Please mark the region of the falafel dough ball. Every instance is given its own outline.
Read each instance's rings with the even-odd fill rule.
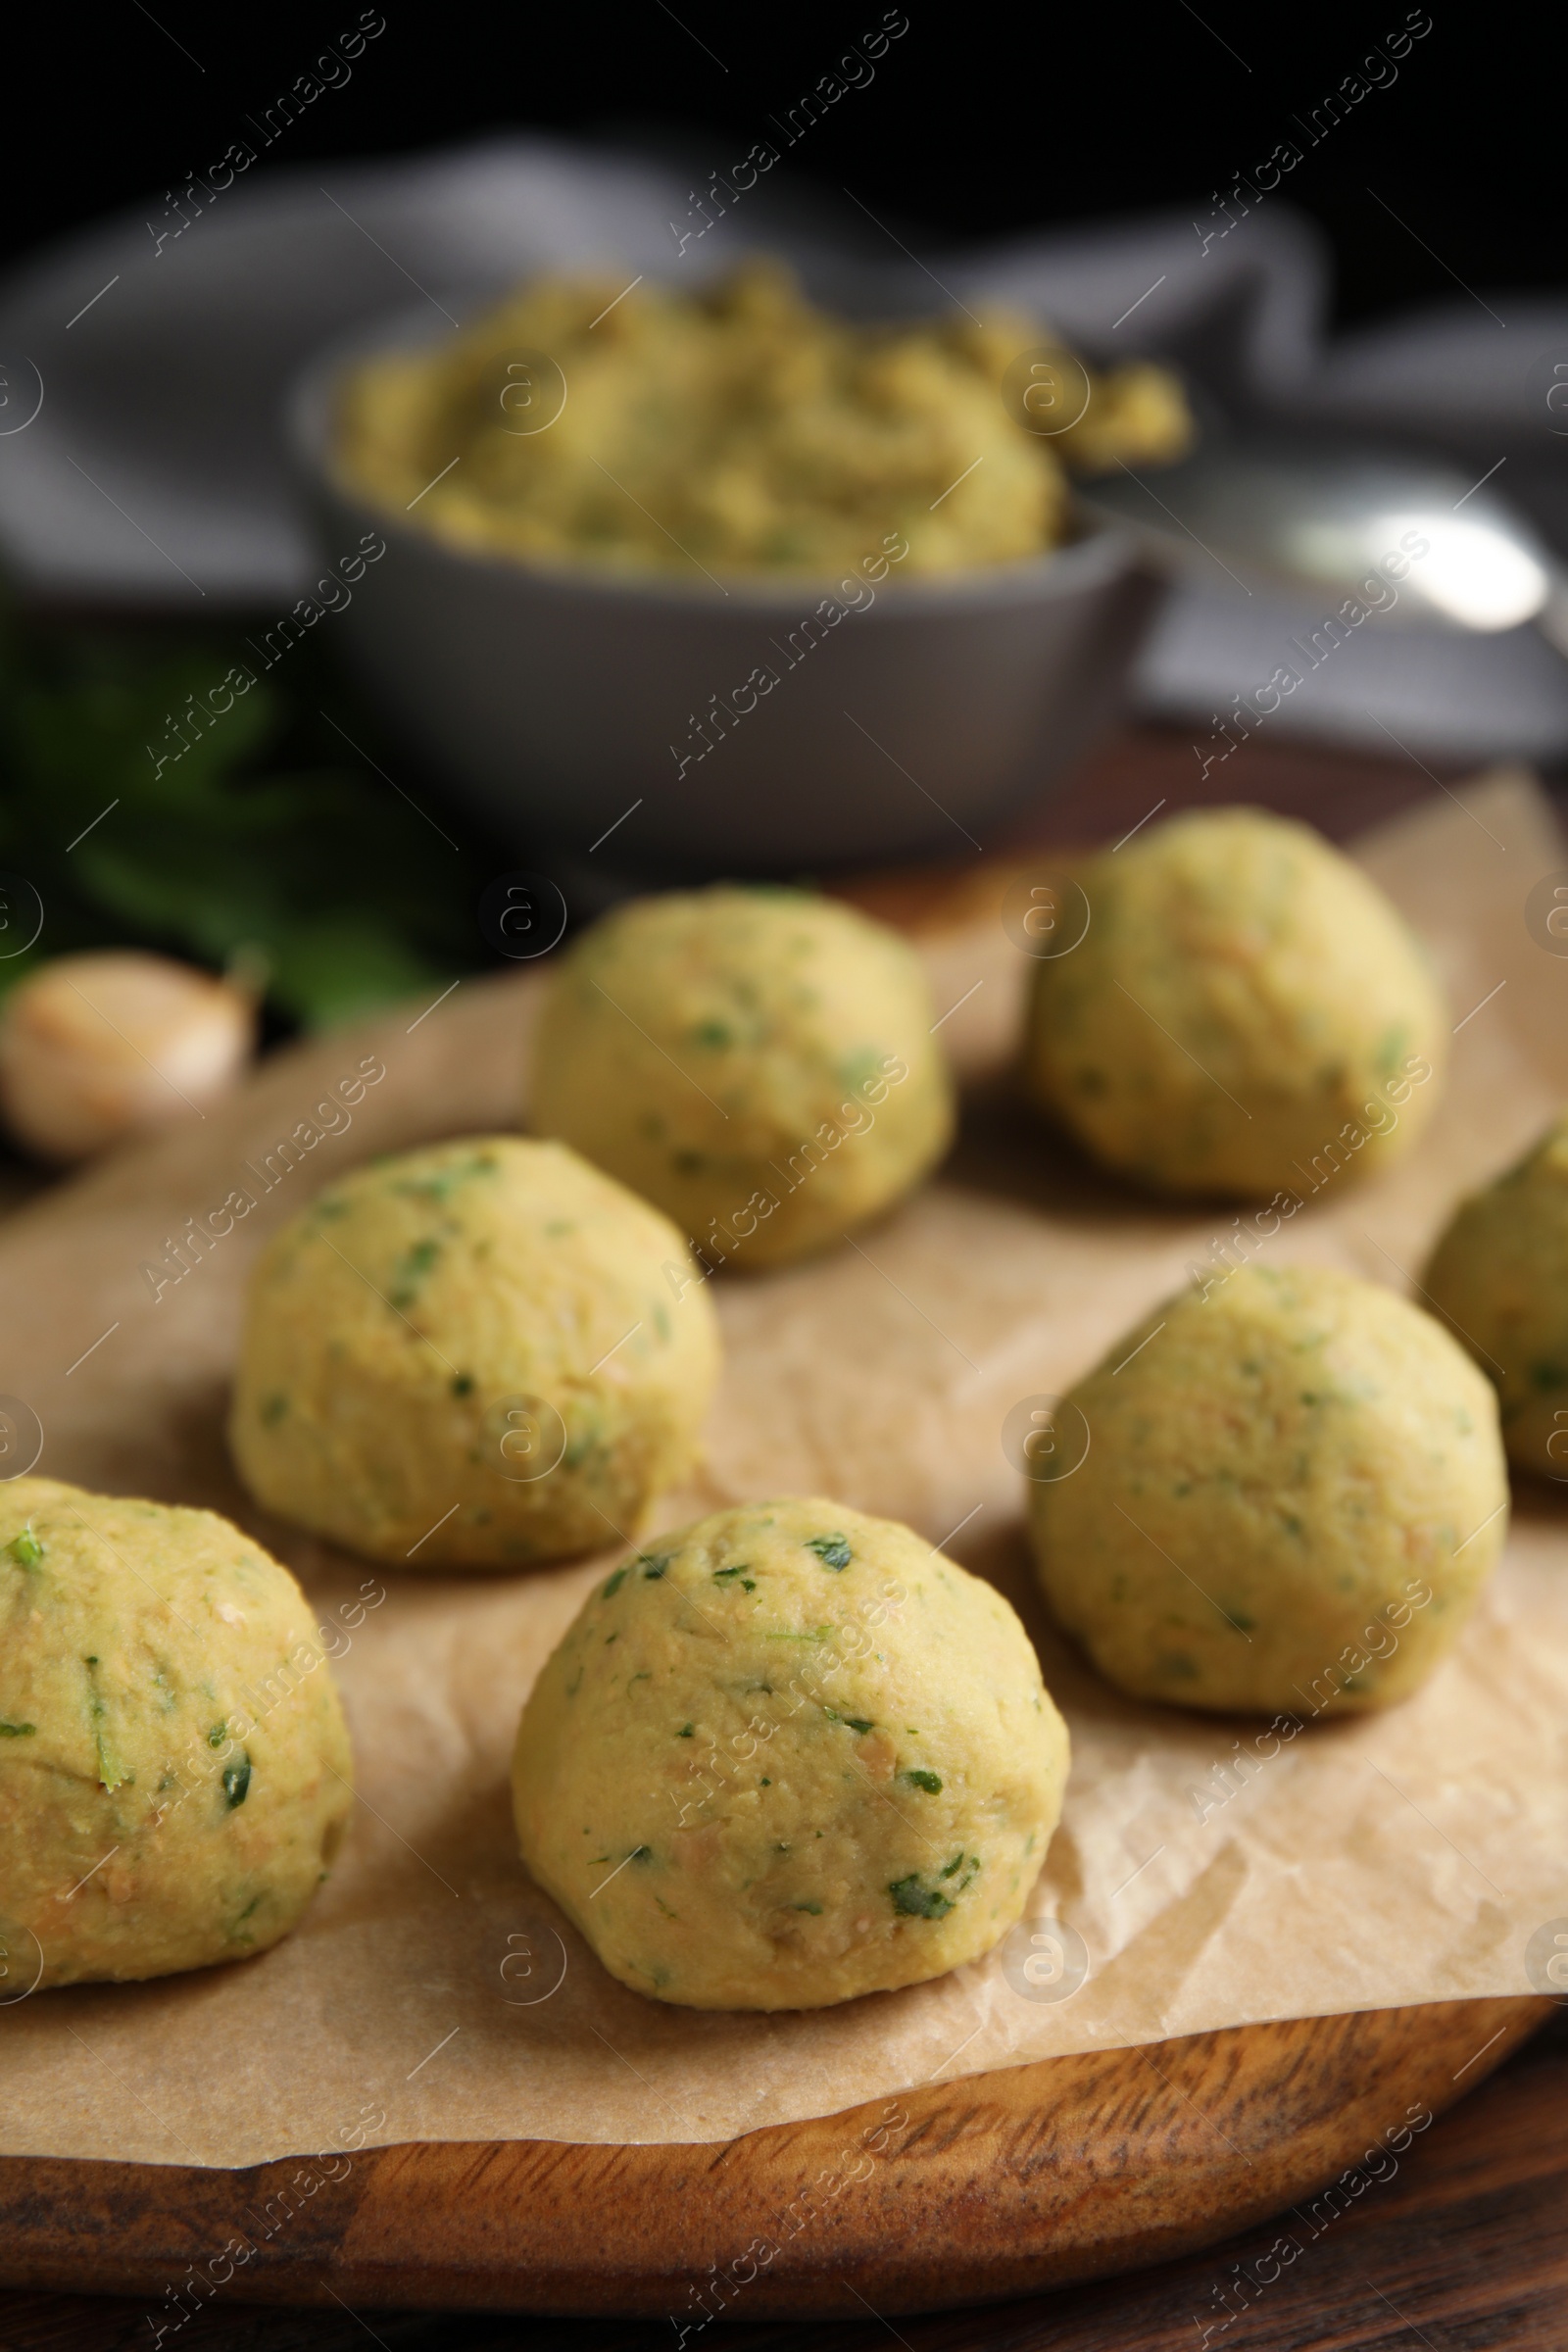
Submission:
[[[1102,1162],[1161,1191],[1250,1196],[1298,1187],[1316,1154],[1370,1171],[1406,1150],[1437,1106],[1448,1036],[1441,995],[1418,943],[1371,878],[1308,827],[1253,808],[1184,813],[1088,865],[1080,877],[1091,910],[1088,931],[1075,948],[1037,965],[1025,1071],[1030,1091]]]
[[[0,1942],[5,1945],[8,1995],[24,1992],[33,1970],[45,1987],[89,1980],[139,1980],[245,1957],[270,1947],[298,1922],[337,1851],[352,1804],[352,1758],[340,1703],[308,1602],[290,1574],[242,1532],[215,1513],[103,1495],[32,1476],[0,1486]]]
[[[1070,1393],[1089,1429],[1089,1450],[1072,1474],[1030,1486],[1032,1530],[1038,1573],[1054,1611],[1109,1681],[1137,1697],[1201,1709],[1319,1714],[1376,1710],[1411,1694],[1454,1642],[1503,1545],[1508,1492],[1494,1398],[1486,1380],[1434,1317],[1380,1286],[1328,1270],[1250,1268],[1163,1303]]]
[[[1004,1596],[903,1527],[823,1499],[791,1499],[725,1509],[663,1539],[598,1585],[534,1685],[519,1725],[512,1781],[522,1859],[618,1981],[661,1999],[698,2009],[812,2008],[931,1979],[989,1950],[1020,1917],[1061,1809],[1069,1742],[1023,1627]]]
[[[908,1193],[945,1152],[953,1130],[953,1095],[924,970],[914,951],[894,932],[841,904],[785,888],[720,887],[637,900],[602,918],[567,954],[542,1016],[535,1057],[532,1117],[541,1132],[557,1134],[668,1213],[708,1255],[754,1267],[793,1259],[833,1243]]]
[[[249,1489],[268,1509],[368,1556],[420,1569],[509,1569],[571,1556],[603,1545],[608,1529],[636,1528],[654,1498],[689,1469],[719,1363],[715,1317],[682,1240],[662,1216],[562,1145],[503,1136],[449,1142],[379,1161],[329,1187],[266,1248],[253,1276],[229,1434],[235,1460]]]
[[[1482,1191],[1463,1201],[1440,1239],[1422,1279],[1429,1300],[1496,1387],[1504,1446],[1518,1468],[1561,1480],[1568,1474],[1568,1119],[1567,1114],[1555,1121],[1520,1160]]]

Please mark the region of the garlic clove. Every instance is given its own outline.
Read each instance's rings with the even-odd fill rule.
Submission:
[[[124,1137],[187,1120],[234,1085],[255,1048],[256,1003],[246,992],[196,968],[154,954],[118,950],[60,956],[40,966],[0,1001],[0,1115],[17,1140],[43,1156],[63,1162],[84,1158]]]

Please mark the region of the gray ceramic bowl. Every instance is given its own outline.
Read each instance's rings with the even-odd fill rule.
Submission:
[[[408,521],[378,513],[336,478],[328,460],[334,383],[350,359],[429,340],[430,328],[404,318],[321,356],[293,388],[289,435],[329,561],[374,529],[387,547],[330,631],[379,710],[503,841],[657,874],[775,873],[945,853],[971,855],[1009,817],[1034,801],[1110,721],[1155,595],[1128,535],[1099,527],[1049,558],[939,579],[867,581],[855,611],[836,580],[606,577],[587,566],[545,565],[456,551]],[[777,681],[758,692],[754,672]]]

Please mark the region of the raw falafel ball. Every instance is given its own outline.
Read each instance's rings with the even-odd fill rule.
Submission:
[[[1373,1710],[1408,1696],[1452,1645],[1503,1547],[1508,1492],[1494,1398],[1487,1381],[1435,1318],[1381,1286],[1324,1269],[1250,1267],[1163,1303],[1069,1394],[1088,1426],[1088,1451],[1069,1475],[1032,1482],[1029,1498],[1038,1573],[1054,1613],[1109,1680],[1138,1697],[1204,1709],[1312,1714]]]
[[[803,2009],[925,1981],[988,1951],[1020,1917],[1060,1813],[1069,1743],[1023,1627],[1004,1596],[902,1526],[821,1499],[791,1499],[723,1510],[661,1541],[599,1584],[539,1677],[522,1715],[514,1760],[514,1804],[523,1861],[619,1981],[664,2001],[705,2009]]]
[[[367,1555],[416,1569],[507,1569],[577,1555],[637,1528],[653,1499],[690,1468],[719,1362],[715,1317],[681,1238],[661,1214],[561,1145],[503,1136],[446,1143],[375,1162],[331,1186],[269,1244],[254,1272],[229,1430],[234,1458],[249,1489],[270,1510]]]
[[[252,1955],[278,1941],[303,1914],[340,1844],[352,1804],[352,1760],[340,1703],[308,1602],[290,1573],[217,1513],[106,1496],[38,1477],[0,1486],[0,1931],[9,1995],[23,1991],[33,1969],[43,1985],[154,1977]]]
[[[1312,1165],[1371,1171],[1404,1152],[1438,1102],[1448,1034],[1441,994],[1418,944],[1392,904],[1362,870],[1309,828],[1259,810],[1233,808],[1186,813],[1093,860],[1079,876],[1090,909],[1088,930],[1069,952],[1041,959],[1036,970],[1024,1076],[1033,1095],[1103,1163],[1160,1191],[1253,1196],[1313,1183]]]
[[[1516,1164],[1459,1206],[1435,1250],[1422,1281],[1431,1303],[1496,1387],[1504,1446],[1517,1467],[1559,1480],[1568,1475],[1568,1121],[1561,1116]]]
[[[709,1257],[753,1267],[793,1259],[829,1245],[901,1200],[931,1168],[952,1139],[953,1096],[924,971],[914,951],[893,931],[841,904],[788,889],[721,887],[632,901],[594,925],[566,956],[539,1024],[531,1115],[539,1131],[558,1135],[670,1215]]]

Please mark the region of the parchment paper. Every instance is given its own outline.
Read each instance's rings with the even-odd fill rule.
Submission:
[[[258,1960],[147,1984],[53,1990],[0,2005],[0,2146],[11,2152],[222,2164],[413,2138],[710,2139],[1028,2058],[1289,2016],[1527,1991],[1526,1940],[1568,1908],[1568,1488],[1522,1494],[1505,1563],[1457,1655],[1412,1702],[1382,1718],[1312,1726],[1211,1806],[1192,1796],[1258,1727],[1130,1704],[1067,1650],[1032,1592],[1020,1535],[1020,1482],[999,1444],[1012,1402],[1066,1387],[1231,1221],[1152,1204],[1090,1171],[1010,1102],[993,1074],[1007,1053],[1027,966],[993,911],[1000,886],[976,885],[975,919],[927,942],[941,1005],[982,983],[943,1031],[979,1088],[944,1179],[849,1249],[794,1272],[715,1284],[728,1356],[700,1488],[662,1505],[662,1526],[726,1499],[813,1489],[905,1520],[1003,1586],[1023,1613],[1074,1737],[1068,1804],[1031,1909],[1082,1936],[1091,1973],[1070,1999],[1024,1998],[993,1958],[929,1985],[802,2016],[704,2016],[655,2004],[612,1983],[516,1863],[506,1789],[507,1752],[528,1683],[605,1561],[515,1579],[417,1579],[363,1565],[253,1513],[229,1473],[220,1431],[244,1276],[259,1242],[324,1181],[376,1151],[516,1122],[537,975],[467,981],[444,1004],[275,1057],[236,1102],[74,1183],[0,1229],[0,1382],[41,1417],[44,1472],[110,1490],[211,1504],[247,1523],[302,1575],[338,1645],[363,1794],[340,1865],[297,1933]],[[1422,929],[1442,962],[1457,1027],[1449,1094],[1415,1158],[1375,1181],[1339,1177],[1269,1245],[1276,1259],[1334,1263],[1402,1288],[1457,1193],[1509,1160],[1568,1096],[1568,968],[1526,929],[1528,891],[1568,854],[1528,781],[1480,779],[1362,844],[1363,859]],[[156,1303],[140,1267],[228,1192],[368,1053],[386,1066],[353,1113]]]

